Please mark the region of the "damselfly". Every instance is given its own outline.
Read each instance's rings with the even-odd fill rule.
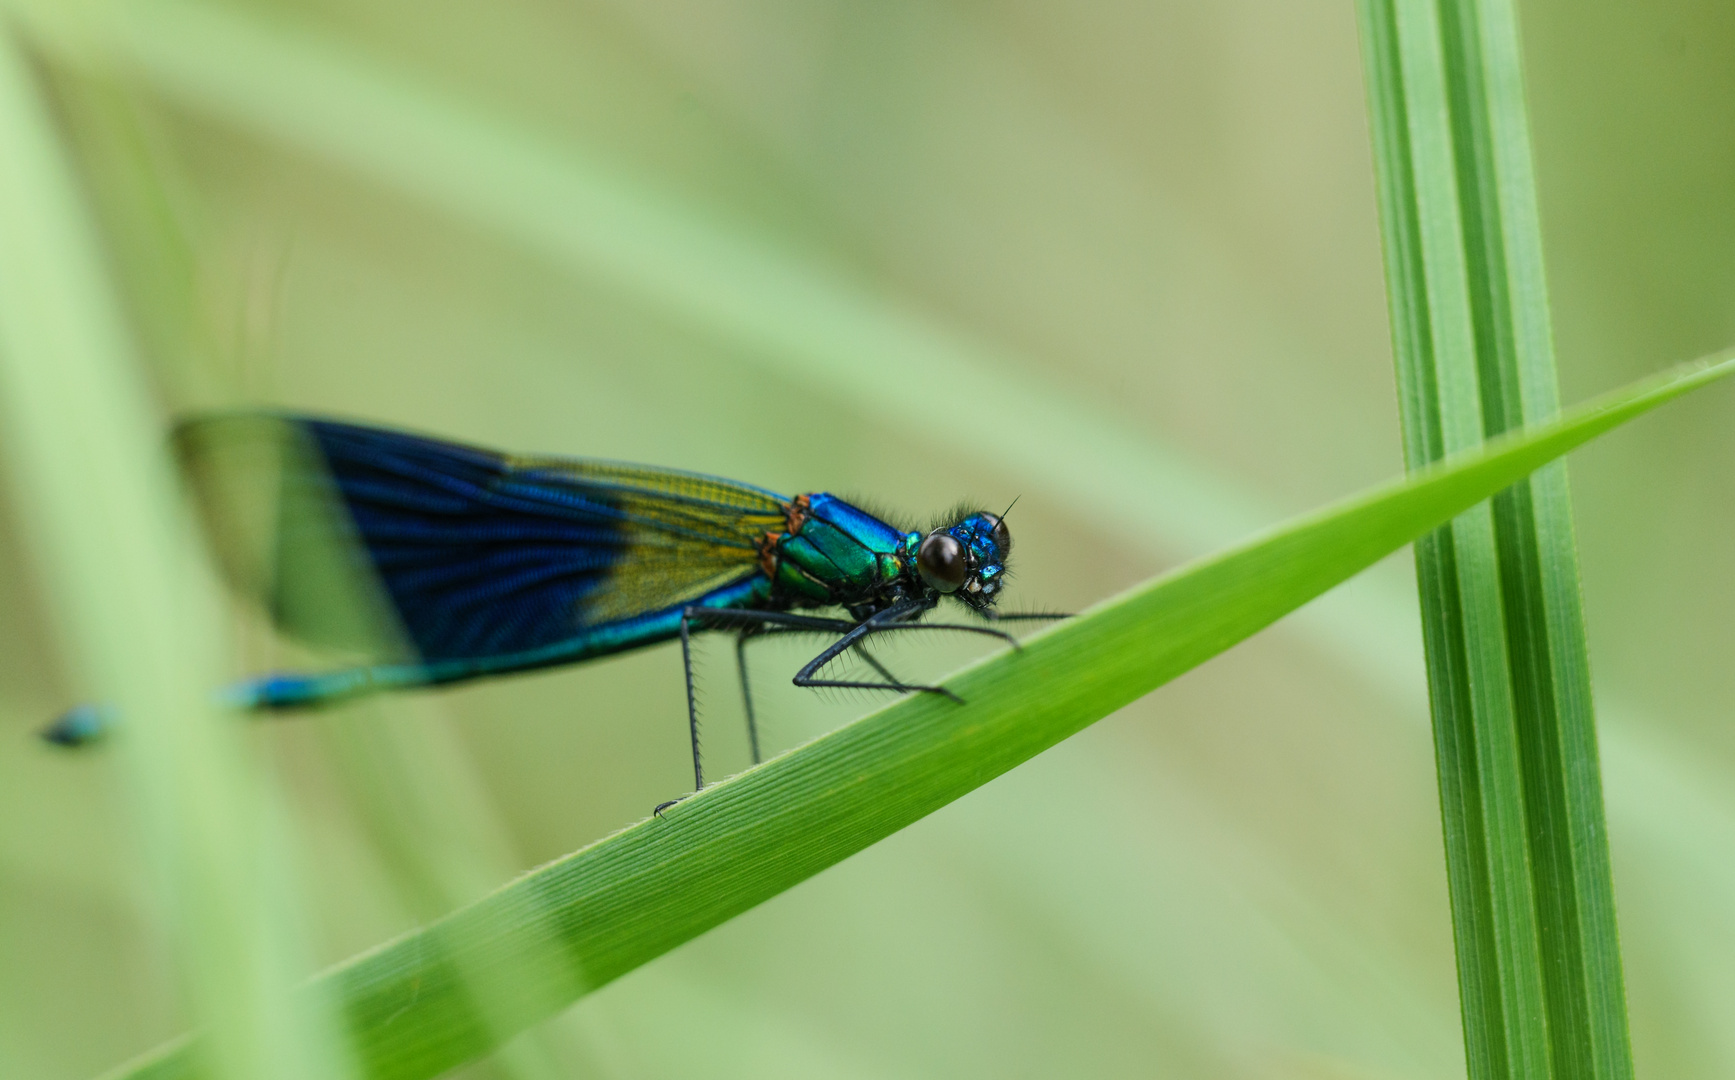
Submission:
[[[268,710],[305,708],[379,690],[441,684],[571,663],[679,638],[685,671],[695,790],[704,786],[693,678],[692,635],[705,630],[733,631],[753,759],[762,756],[747,675],[747,644],[768,634],[821,632],[838,635],[794,675],[794,685],[951,694],[946,688],[901,680],[867,649],[870,638],[920,629],[966,631],[1018,642],[990,624],[918,622],[948,596],[987,621],[1055,616],[997,614],[1012,542],[1003,514],[961,508],[927,531],[907,531],[826,492],[789,496],[697,473],[596,460],[515,456],[379,428],[290,415],[224,415],[186,422],[176,432],[176,444],[195,477],[268,458],[271,469],[246,471],[241,494],[266,507],[260,532],[271,536],[265,555],[235,556],[234,529],[212,522],[231,579],[268,597],[273,617],[293,635],[319,640],[318,609],[288,566],[312,550],[333,550],[376,581],[388,615],[409,645],[404,657],[315,673],[270,675],[239,684],[224,696],[235,707]],[[44,734],[58,742],[86,742],[102,728],[99,711],[86,707],[70,711]],[[876,678],[829,678],[826,670],[847,653],[860,657]],[[206,506],[225,502],[222,493],[205,491]]]

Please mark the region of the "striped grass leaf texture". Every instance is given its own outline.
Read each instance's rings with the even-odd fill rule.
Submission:
[[[1625,1080],[1632,1068],[1567,477],[1556,463],[1416,543],[1416,551],[1469,1075],[1477,1080],[1559,1077]],[[1413,469],[1557,413],[1558,397],[1515,12],[1511,0],[1362,0],[1361,13],[1405,451]]]
[[[1243,544],[1162,575],[945,680],[966,705],[923,694],[903,700],[696,795],[673,808],[530,873],[436,923],[358,956],[316,980],[310,992],[340,1010],[362,1076],[394,1080],[430,1077],[481,1055],[578,998],[903,828],[1263,629],[1284,615],[1594,436],[1735,370],[1735,360],[1725,355],[1685,366],[1284,524]],[[207,1076],[195,1041],[181,1041],[113,1074],[133,1080]]]

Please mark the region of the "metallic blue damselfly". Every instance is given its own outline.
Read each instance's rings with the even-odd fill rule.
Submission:
[[[918,622],[948,596],[985,620],[1056,617],[996,613],[1012,543],[1003,515],[964,508],[926,531],[905,530],[828,493],[782,494],[697,473],[595,460],[514,456],[400,432],[318,418],[277,414],[234,414],[194,419],[177,428],[175,443],[192,476],[206,466],[270,459],[268,479],[248,473],[253,496],[267,488],[269,551],[238,557],[217,517],[208,519],[231,581],[264,597],[277,624],[290,634],[317,642],[328,636],[289,565],[309,549],[336,549],[377,584],[385,612],[407,646],[402,657],[317,673],[268,675],[232,687],[223,698],[236,707],[261,710],[299,709],[385,689],[436,685],[581,661],[679,638],[682,645],[696,790],[704,786],[693,684],[691,635],[704,630],[733,631],[753,758],[760,760],[759,738],[747,681],[746,644],[777,633],[832,633],[837,637],[795,674],[795,685],[950,694],[945,688],[902,681],[866,649],[870,637],[918,629],[960,630],[1017,641],[992,625]],[[87,743],[103,730],[102,712],[87,706],[69,711],[44,733],[57,743]],[[850,652],[874,670],[874,679],[827,678],[825,669]],[[206,508],[224,499],[206,490]]]

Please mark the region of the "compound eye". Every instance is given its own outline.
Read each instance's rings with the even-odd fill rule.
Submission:
[[[916,562],[921,577],[930,586],[943,593],[956,592],[964,583],[967,570],[964,550],[959,542],[943,530],[936,530],[923,540],[918,550]]]
[[[991,537],[999,551],[1002,560],[1009,554],[1012,543],[1009,531],[1001,517],[990,513],[983,513],[979,516],[989,527]]]

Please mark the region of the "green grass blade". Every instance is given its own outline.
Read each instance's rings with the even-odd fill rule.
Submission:
[[[1583,406],[1559,421],[1530,429],[1300,519],[1228,552],[1182,567],[1030,639],[1022,650],[989,658],[947,681],[968,704],[911,697],[696,795],[658,819],[649,819],[530,874],[445,920],[354,959],[318,980],[344,1007],[355,1046],[369,1076],[402,1080],[431,1076],[489,1050],[505,1014],[527,1025],[935,810],[1269,625],[1298,606],[1570,449],[1666,401],[1735,371],[1735,359],[1697,364]],[[126,1074],[138,1079],[198,1075],[184,1047],[175,1047]],[[495,996],[484,1016],[470,996],[487,970],[503,974],[485,984]]]
[[[1566,473],[1555,465],[1416,544],[1466,1042],[1472,1077],[1630,1077],[1632,1069]],[[1556,412],[1558,401],[1514,11],[1504,0],[1367,1],[1362,13],[1407,461],[1415,468]]]
[[[340,1052],[319,1027],[315,999],[292,992],[308,967],[297,962],[279,819],[232,726],[222,722],[209,694],[222,669],[216,593],[199,569],[199,559],[116,298],[106,279],[99,245],[36,74],[8,25],[0,24],[0,268],[0,431],[21,523],[57,613],[64,654],[83,685],[126,712],[130,724],[120,743],[138,835],[167,889],[165,909],[174,915],[169,935],[194,1015],[210,1027],[205,1063],[213,1075],[252,1078],[345,1075]]]

